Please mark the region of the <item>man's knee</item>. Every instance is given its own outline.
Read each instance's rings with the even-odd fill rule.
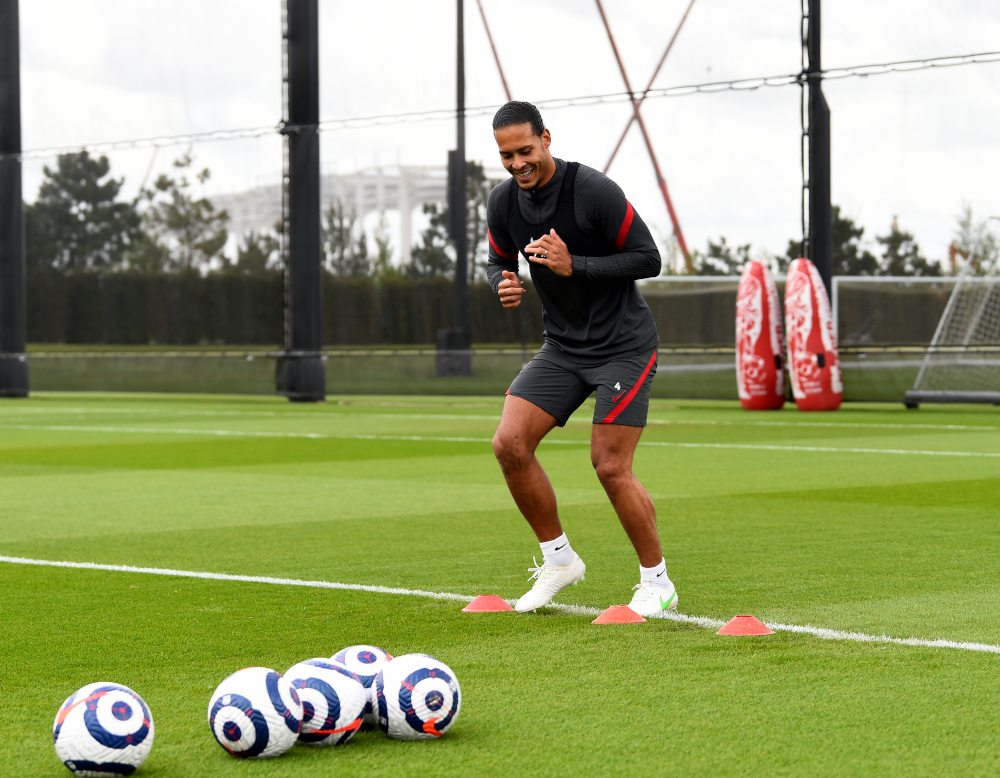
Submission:
[[[612,484],[621,479],[631,477],[631,468],[629,458],[608,451],[592,451],[592,464],[601,483],[607,485]]]
[[[529,455],[523,443],[523,438],[515,432],[500,428],[493,437],[492,446],[495,455],[502,469],[506,473],[515,472],[523,467]]]

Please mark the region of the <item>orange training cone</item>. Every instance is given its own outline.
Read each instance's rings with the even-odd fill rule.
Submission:
[[[769,635],[774,633],[771,629],[754,617],[749,615],[740,615],[735,617],[719,630],[716,634],[723,635],[738,636]]]
[[[482,612],[493,612],[512,611],[513,609],[507,602],[497,595],[480,595],[473,599],[462,611],[467,613]]]
[[[591,622],[594,624],[621,624],[642,623],[648,621],[626,605],[616,605],[610,607],[596,619]]]

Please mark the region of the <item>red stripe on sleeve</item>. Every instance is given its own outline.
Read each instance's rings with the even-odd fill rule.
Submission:
[[[499,247],[492,237],[491,233],[488,230],[488,239],[491,246],[502,259],[511,260],[513,255],[500,249]],[[629,206],[629,217],[628,215],[629,223],[631,220],[631,206]]]
[[[601,422],[603,424],[611,424],[615,419],[630,403],[641,387],[656,360],[658,351],[654,349],[648,364],[639,378],[628,393],[609,413]]]
[[[623,247],[630,228],[633,221],[634,213],[633,207],[631,203],[627,201],[627,209],[626,214],[615,241],[615,245],[616,249],[621,250]]]

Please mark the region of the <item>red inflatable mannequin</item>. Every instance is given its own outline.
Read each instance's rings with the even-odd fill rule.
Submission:
[[[738,391],[742,407],[747,410],[778,410],[784,405],[785,397],[784,342],[781,321],[781,310],[776,287],[769,271],[759,262],[753,261],[748,263],[742,274],[737,295],[736,312],[736,351]]]
[[[785,293],[785,317],[788,340],[788,362],[794,398],[799,410],[836,410],[841,406],[843,390],[841,373],[829,301],[819,273],[809,259],[800,258],[792,262],[788,271]]]

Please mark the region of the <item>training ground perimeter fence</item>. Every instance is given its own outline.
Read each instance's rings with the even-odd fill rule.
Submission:
[[[33,344],[27,353],[34,390],[193,392],[273,394],[275,363],[281,352],[277,344],[243,345],[203,341],[188,345],[86,344]],[[841,277],[834,277],[832,303],[841,356],[845,400],[900,401],[912,386],[954,285],[955,278]],[[339,345],[323,350],[329,394],[503,394],[514,376],[540,345],[540,317],[536,297],[523,311],[486,311],[472,318],[479,323],[473,336],[482,344],[471,349],[472,377],[437,378],[436,362],[441,352],[426,343],[377,343],[377,318],[366,329],[365,343]],[[735,399],[735,303],[739,277],[680,276],[643,283],[642,291],[656,319],[661,339],[658,371],[652,389],[653,397]],[[436,326],[449,326],[448,288],[423,296],[418,333],[394,325],[386,329],[398,339],[403,332],[426,340]],[[352,305],[370,313],[375,302],[366,286],[367,301],[345,300],[343,288],[327,305]],[[381,304],[398,310],[399,289]],[[500,307],[495,299],[483,294],[479,304]],[[779,295],[783,294],[784,278],[777,278]]]

